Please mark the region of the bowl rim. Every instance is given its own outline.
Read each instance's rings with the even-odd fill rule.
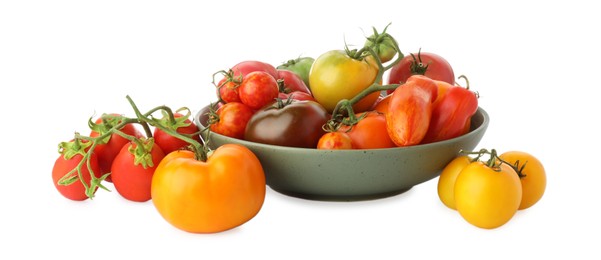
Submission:
[[[351,149],[329,150],[321,150],[314,148],[292,147],[277,145],[259,143],[231,137],[208,131],[209,135],[206,139],[201,132],[201,138],[209,145],[211,137],[210,135],[216,135],[223,139],[233,139],[237,142],[244,145],[250,145],[257,147],[281,150],[298,151],[298,152],[305,151],[339,152],[344,153],[361,153],[367,151],[394,151],[405,150],[422,149],[434,146],[443,145],[447,143],[451,143],[463,139],[468,138],[487,128],[490,120],[489,114],[481,107],[479,107],[474,115],[481,114],[482,118],[481,124],[467,133],[457,137],[441,141],[430,143],[413,145],[411,146],[403,146],[387,148],[361,149]],[[200,119],[208,108],[209,105],[203,107],[194,115],[193,122],[198,126],[200,131],[204,132],[207,127],[202,123]]]

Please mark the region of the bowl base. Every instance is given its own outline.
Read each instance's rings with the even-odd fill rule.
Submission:
[[[356,201],[363,201],[381,199],[398,195],[403,193],[411,189],[411,187],[405,189],[388,192],[374,194],[362,195],[324,195],[306,194],[294,192],[279,190],[277,188],[269,187],[273,190],[284,195],[298,198],[303,199],[319,201],[349,202]]]

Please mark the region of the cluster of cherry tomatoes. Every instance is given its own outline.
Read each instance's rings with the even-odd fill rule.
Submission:
[[[496,228],[505,224],[514,216],[517,211],[529,208],[538,202],[543,196],[546,186],[546,174],[542,163],[534,156],[528,153],[520,151],[508,151],[498,155],[495,150],[490,151],[484,150],[461,155],[454,159],[443,169],[438,182],[438,195],[443,204],[452,209],[456,209],[466,221],[476,226],[489,229]],[[486,161],[480,158],[488,156]],[[469,154],[476,155],[473,159]]]

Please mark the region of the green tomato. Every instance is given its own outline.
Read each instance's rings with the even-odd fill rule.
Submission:
[[[277,69],[282,69],[291,71],[299,75],[306,85],[306,86],[310,88],[309,77],[309,73],[312,65],[315,59],[310,57],[300,57],[293,60],[290,60],[283,64],[278,66]]]
[[[379,57],[382,63],[385,63],[391,60],[397,53],[395,41],[392,36],[386,33],[387,26],[382,33],[377,32],[377,31],[374,27],[373,31],[374,33],[366,39],[365,47],[371,47],[376,53]]]

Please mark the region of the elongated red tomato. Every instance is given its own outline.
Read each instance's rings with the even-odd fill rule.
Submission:
[[[393,93],[389,103],[388,112],[386,115],[387,131],[392,141],[398,146],[409,146],[419,144],[422,140],[427,132],[429,126],[432,113],[432,102],[434,101],[437,91],[436,85],[426,84],[421,85],[415,82],[409,82],[398,87]]]

